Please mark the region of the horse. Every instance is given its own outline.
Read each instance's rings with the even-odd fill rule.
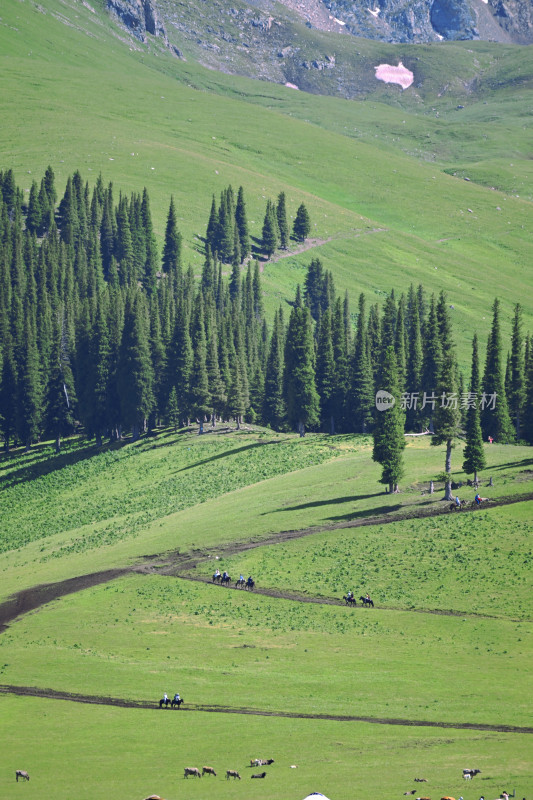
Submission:
[[[356,606],[356,599],[353,595],[351,596],[343,596],[343,600],[344,600],[346,605],[351,605]]]
[[[360,600],[363,604],[363,606],[375,607],[373,602],[370,598],[362,596],[360,596]]]
[[[178,707],[178,710],[183,703],[184,699],[180,697],[178,698],[174,697],[171,702],[171,708]]]
[[[221,574],[219,573],[214,573],[212,576],[212,581],[213,583],[220,582],[221,580]]]
[[[235,588],[244,588],[246,584],[246,582],[244,578],[238,578],[240,579],[236,582],[235,583]]]
[[[248,590],[253,591],[255,586],[255,581],[250,577],[249,577],[246,582],[245,587]]]
[[[165,707],[166,709],[170,703],[170,701],[168,697],[164,698],[161,698],[159,702],[159,707],[161,708]]]
[[[220,580],[221,585],[229,585],[231,581],[231,579],[229,575],[222,575],[221,579]]]

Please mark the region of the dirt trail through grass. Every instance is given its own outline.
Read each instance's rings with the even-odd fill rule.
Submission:
[[[212,561],[214,556],[231,556],[253,549],[281,543],[325,531],[387,524],[408,519],[421,519],[449,513],[449,503],[444,503],[441,508],[409,509],[406,514],[397,513],[296,530],[283,531],[267,538],[230,543],[189,553],[174,552],[150,556],[142,562],[132,566],[107,570],[79,576],[55,583],[39,585],[22,590],[0,604],[0,634],[4,631],[13,620],[26,613],[63,596],[81,591],[131,573],[159,574],[210,583],[210,578],[189,574],[199,563]],[[255,593],[300,602],[335,605],[344,604],[338,598],[309,596],[296,592],[257,587]],[[423,609],[401,609],[387,606],[387,610],[397,610],[453,616],[463,616],[493,618],[487,615],[451,610]],[[533,492],[522,495],[496,499],[490,506],[511,504],[533,500]],[[459,513],[477,513],[477,507]],[[366,613],[372,613],[372,609],[365,609]]]
[[[431,727],[453,729],[461,729],[496,732],[533,734],[533,727],[524,727],[501,724],[497,725],[478,723],[461,723],[361,716],[351,715],[300,713],[295,712],[267,710],[243,707],[236,707],[185,703],[181,709],[160,709],[157,703],[149,701],[72,693],[34,687],[7,685],[0,685],[0,693],[21,696],[60,700],[87,704],[111,706],[120,708],[149,710],[167,713],[183,713],[189,711],[223,714],[234,714],[254,716],[349,722],[362,722],[385,725],[394,725],[414,727]]]

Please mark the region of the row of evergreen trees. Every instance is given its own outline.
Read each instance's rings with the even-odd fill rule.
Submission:
[[[206,248],[222,262],[232,264],[234,268],[244,263],[252,251],[243,187],[239,187],[236,201],[231,185],[221,192],[219,206],[213,194],[211,209],[206,231]],[[276,204],[271,199],[267,200],[261,238],[257,243],[256,249],[269,258],[279,249],[287,250],[290,242],[290,232],[285,192],[281,192],[278,196]],[[311,227],[310,218],[305,203],[300,203],[292,227],[292,237],[299,242],[303,242],[308,237]]]
[[[154,239],[148,192],[113,198],[113,187],[98,180],[91,192],[78,173],[70,177],[58,207],[52,169],[48,169],[40,187],[34,184],[26,204],[10,170],[0,174],[0,429],[6,447],[17,441],[29,446],[45,435],[57,440],[81,426],[88,437],[135,435],[164,421],[175,426],[197,419],[201,428],[209,420],[228,419],[256,421],[277,429],[319,429],[331,431],[378,431],[387,415],[375,411],[375,391],[394,384],[399,398],[425,392],[478,392],[479,374],[466,385],[455,363],[449,312],[444,295],[429,298],[420,286],[397,299],[391,292],[381,310],[360,296],[356,315],[350,312],[348,297],[337,298],[332,275],[314,258],[309,267],[302,292],[299,288],[289,314],[279,309],[269,330],[265,321],[259,264],[249,261],[244,271],[234,267],[229,280],[224,279],[221,262],[208,246],[200,280],[182,267],[181,244],[174,203],[170,203],[161,259]],[[499,329],[499,307],[496,301],[483,381],[484,392],[498,394],[496,410],[479,411],[484,438],[491,434],[498,442],[515,439],[509,408],[519,429],[518,436],[533,442],[533,355],[529,337],[524,342],[518,306],[506,373]],[[439,433],[439,411],[422,408],[421,393],[418,405],[398,401],[400,433],[432,424]],[[459,404],[457,429],[471,423]]]

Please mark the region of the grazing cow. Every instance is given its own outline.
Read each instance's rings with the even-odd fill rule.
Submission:
[[[270,765],[274,763],[274,759],[252,759],[250,762],[250,766],[263,766]]]
[[[481,773],[481,770],[477,769],[463,769],[463,778],[469,780],[476,776],[476,775]]]
[[[413,789],[415,790],[412,790],[404,792],[404,795],[412,795],[416,794],[417,789]]]
[[[421,778],[416,778],[415,777],[414,782],[427,782],[427,779]]]
[[[206,774],[208,774],[216,776],[216,772],[213,767],[203,766],[202,771],[202,776]]]
[[[16,770],[16,781],[18,782],[19,778],[29,781],[30,779],[29,773],[23,770]]]
[[[240,781],[241,777],[239,774],[236,770],[227,770],[226,773],[226,778],[228,781],[230,777],[233,777],[234,779],[238,778]]]
[[[185,767],[184,772],[184,778],[188,778],[190,776],[201,778],[201,774],[198,768]]]
[[[266,772],[263,772],[259,774],[253,774],[250,778],[261,779],[266,777]]]

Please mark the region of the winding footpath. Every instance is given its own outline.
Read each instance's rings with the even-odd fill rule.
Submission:
[[[439,508],[409,510],[407,514],[392,514],[297,530],[284,531],[267,538],[230,543],[189,553],[173,552],[151,557],[133,566],[112,569],[74,577],[55,583],[43,584],[25,589],[13,595],[0,605],[0,635],[17,618],[54,600],[98,585],[107,583],[129,574],[155,574],[211,584],[210,578],[188,574],[202,562],[212,563],[213,555],[230,556],[256,548],[269,546],[314,534],[322,531],[387,524],[406,519],[418,519],[449,513],[447,504]],[[179,711],[194,711],[198,712],[352,722],[366,722],[375,724],[462,729],[498,732],[533,734],[533,727],[521,727],[502,724],[465,723],[425,720],[416,720],[348,715],[303,713],[215,705],[189,704]],[[89,704],[160,711],[159,707],[151,701],[70,693],[51,689],[4,684],[0,686],[0,694],[37,697]],[[338,598],[311,596],[292,591],[283,591],[266,587],[256,589],[253,593],[298,602],[334,605],[345,605]],[[451,616],[492,618],[496,617],[455,610],[429,609],[406,609],[387,606],[386,610],[407,613],[425,613]],[[533,500],[533,493],[498,499],[495,504],[502,505]],[[475,508],[460,513],[479,513]],[[232,585],[229,590],[240,591]],[[368,609],[363,613],[374,613]],[[226,590],[217,586],[217,590]]]

